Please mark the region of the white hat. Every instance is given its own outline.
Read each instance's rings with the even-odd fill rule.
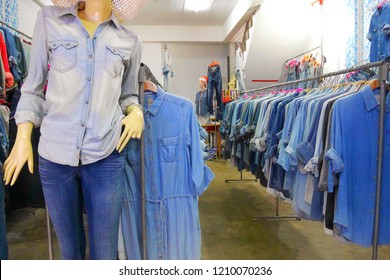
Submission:
[[[146,0],[111,0],[111,3],[112,9],[120,23],[123,23],[128,21],[137,14],[145,1]],[[53,4],[57,6],[68,7],[70,7],[74,5],[81,0],[52,0]],[[87,0],[83,0],[81,1],[85,1]]]

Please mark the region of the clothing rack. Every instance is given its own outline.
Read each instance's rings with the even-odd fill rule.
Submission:
[[[32,40],[32,37],[31,37],[20,31],[14,28],[6,23],[2,21],[0,21],[0,24],[3,25],[9,29],[10,29],[15,32],[16,32],[21,35],[25,37],[30,40]]]
[[[312,49],[298,55],[292,58],[286,60],[285,63],[292,60],[300,57],[317,49],[320,49],[321,47],[322,46],[317,46],[319,47],[316,47]]]
[[[143,135],[140,140],[140,168],[141,190],[141,205],[142,225],[142,258],[147,261],[147,241],[146,236],[147,232],[146,227],[146,197],[145,174],[145,164],[144,153],[145,147],[143,139]],[[141,63],[139,74],[139,93],[140,103],[143,108],[144,105],[144,93],[145,71],[145,67],[143,63]]]
[[[379,234],[380,208],[381,191],[382,185],[384,139],[385,104],[386,96],[386,83],[389,72],[390,60],[390,56],[386,60],[377,62],[369,63],[353,67],[338,71],[332,72],[312,78],[305,79],[288,82],[277,84],[275,84],[257,89],[243,92],[243,93],[247,93],[261,91],[273,88],[277,88],[309,81],[317,80],[361,70],[364,70],[372,68],[379,68],[379,76],[378,78],[380,86],[380,107],[379,130],[378,153],[378,160],[376,182],[375,213],[374,218],[372,260],[377,260],[378,256]]]

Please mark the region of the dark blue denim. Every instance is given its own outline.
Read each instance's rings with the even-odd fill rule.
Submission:
[[[123,185],[124,175],[124,155],[114,151],[110,156],[95,163],[75,167],[54,163],[39,156],[39,170],[44,194],[49,213],[60,244],[62,259],[85,259],[85,235],[82,217],[82,203],[81,190],[83,195],[87,214],[89,239],[90,259],[117,259],[119,224],[124,189]]]
[[[209,112],[210,114],[214,114],[213,102],[214,95],[214,91],[217,103],[218,108],[216,113],[215,114],[218,120],[222,119],[222,113],[224,109],[224,105],[222,102],[222,79],[220,65],[216,65],[208,68],[208,102]]]
[[[3,260],[7,260],[8,258],[8,248],[6,236],[6,225],[5,212],[4,197],[5,187],[3,181],[3,174],[1,171],[0,180],[0,259]]]
[[[209,112],[208,97],[208,91],[207,89],[204,91],[199,91],[196,95],[195,103],[196,105],[196,115],[199,116],[204,115]]]
[[[14,38],[12,34],[8,29],[4,27],[0,27],[0,30],[3,31],[5,37],[7,52],[9,60],[9,64],[11,72],[14,78],[15,82],[19,82],[21,79],[21,71],[18,66],[18,57],[20,57],[20,53],[17,50]]]
[[[382,61],[383,60],[390,56],[390,3],[385,3],[387,4],[383,4],[381,9],[376,9],[371,19],[369,30],[367,37],[371,42],[370,55],[370,62]]]

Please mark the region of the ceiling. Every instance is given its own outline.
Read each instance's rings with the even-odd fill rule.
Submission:
[[[239,0],[214,0],[214,1],[211,11],[199,12],[197,13],[184,10],[185,0],[147,0],[144,6],[138,15],[131,20],[130,24],[137,25],[166,25],[199,26],[222,26],[229,15]]]
[[[145,0],[145,3],[139,14],[130,21],[129,25],[165,25],[188,26],[222,26],[227,18],[238,2],[238,0],[214,0],[214,1],[211,11],[199,12],[197,13],[184,10],[185,0]],[[51,0],[39,0],[43,5],[51,5]]]

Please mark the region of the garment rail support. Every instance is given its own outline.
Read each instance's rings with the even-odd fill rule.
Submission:
[[[377,261],[378,257],[379,232],[380,218],[380,206],[381,194],[382,182],[383,160],[384,138],[385,107],[386,93],[386,82],[389,72],[389,64],[385,64],[380,67],[379,75],[380,89],[380,122],[379,120],[378,158],[376,190],[375,209],[374,223],[373,236],[373,246],[372,259]]]
[[[147,259],[147,255],[146,222],[146,197],[145,174],[145,170],[144,147],[145,149],[144,142],[144,133],[140,140],[140,168],[141,190],[141,201],[142,207],[141,211],[142,215],[142,257],[145,261]],[[141,63],[139,74],[139,93],[140,103],[143,108],[144,105],[144,92],[145,72],[145,68],[143,63]]]
[[[253,218],[252,221],[258,221],[277,220],[290,220],[288,219],[297,220],[302,220],[300,217],[296,216],[280,216],[279,213],[280,198],[280,194],[278,191],[276,194],[275,216],[264,216]],[[270,186],[270,182],[272,170],[273,163],[272,165],[272,160],[270,160],[269,170],[269,174],[267,184],[267,188],[271,187]]]
[[[54,259],[53,248],[53,241],[52,236],[51,223],[49,214],[48,209],[46,203],[45,205],[46,218],[47,226],[48,244],[49,259],[52,260]]]
[[[243,172],[241,169],[240,174],[240,179],[229,179],[225,180],[225,183],[240,182],[256,182],[259,180],[255,179],[243,179]]]

